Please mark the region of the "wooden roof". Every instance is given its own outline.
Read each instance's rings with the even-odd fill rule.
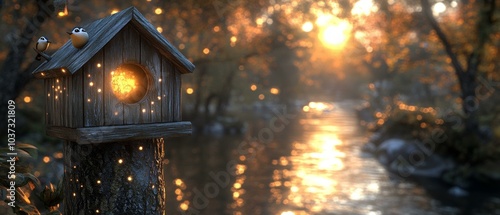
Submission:
[[[87,30],[89,37],[89,41],[83,48],[79,49],[75,48],[69,40],[56,52],[52,55],[52,59],[41,64],[38,68],[34,70],[33,75],[37,78],[49,78],[73,74],[78,70],[86,63],[99,51],[123,28],[130,23],[144,36],[149,39],[153,46],[165,57],[173,61],[181,73],[190,73],[194,71],[195,66],[159,33],[153,25],[134,7],[129,8],[108,17],[93,22],[83,27]]]

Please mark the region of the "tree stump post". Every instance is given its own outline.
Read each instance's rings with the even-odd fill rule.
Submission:
[[[68,140],[64,145],[65,170],[64,177],[64,214],[164,214],[166,201],[162,159],[164,154],[163,150],[164,138],[155,138],[155,139],[87,145],[81,145]]]

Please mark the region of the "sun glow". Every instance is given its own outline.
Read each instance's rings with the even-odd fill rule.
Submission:
[[[319,14],[317,18],[315,23],[319,26],[322,27],[324,27],[328,25],[334,18],[331,14]]]
[[[348,21],[344,20],[338,20],[334,23],[326,26],[320,31],[320,36],[319,34],[320,39],[323,43],[325,45],[331,48],[338,48],[343,47],[348,40],[350,36],[350,34],[352,27],[350,23]]]
[[[326,47],[331,48],[342,48],[346,43],[350,37],[352,28],[352,26],[349,21],[339,18],[331,14],[321,12],[317,14],[317,18],[315,22],[319,30],[318,36],[320,40]]]

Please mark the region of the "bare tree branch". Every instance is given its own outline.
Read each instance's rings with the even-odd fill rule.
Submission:
[[[430,6],[429,0],[421,0],[422,7],[422,11],[440,40],[445,48],[445,50],[447,54],[450,58],[453,66],[454,67],[458,77],[460,78],[462,73],[464,72],[463,66],[460,63],[458,59],[457,55],[453,50],[452,46],[449,40],[437,21],[434,17],[432,11],[431,4]]]

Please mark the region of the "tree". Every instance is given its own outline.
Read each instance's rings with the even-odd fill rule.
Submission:
[[[473,0],[467,3],[469,1],[463,1],[464,7],[469,6],[471,10],[476,12],[471,19],[473,19],[475,28],[471,31],[474,36],[473,41],[468,41],[472,46],[470,50],[460,50],[453,42],[445,32],[433,15],[432,8],[429,0],[421,0],[422,11],[432,28],[436,33],[444,48],[447,55],[450,59],[461,90],[462,109],[466,117],[465,126],[466,132],[472,132],[476,134],[480,134],[479,129],[479,125],[477,113],[479,104],[476,93],[478,85],[478,78],[480,67],[484,57],[487,43],[491,41],[491,37],[495,31],[495,26],[498,22],[494,17],[499,12],[495,0]]]

